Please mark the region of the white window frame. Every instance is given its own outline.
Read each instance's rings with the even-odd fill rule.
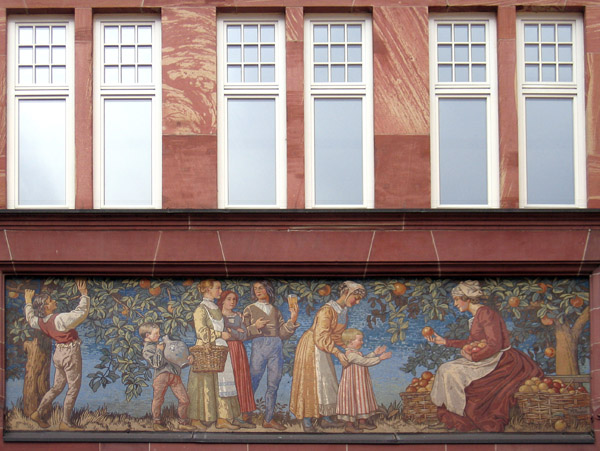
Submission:
[[[266,209],[271,208],[282,209],[287,207],[287,149],[286,108],[286,52],[285,17],[280,14],[219,14],[217,18],[217,81],[218,85],[217,104],[218,150],[217,154],[218,172],[218,207],[224,209]],[[229,201],[227,118],[227,103],[229,99],[266,99],[275,101],[275,146],[275,203],[267,205],[263,204],[231,205]],[[227,25],[266,24],[275,26],[275,83],[260,82],[254,83],[227,83],[227,62],[226,55],[227,41],[226,37]]]
[[[517,56],[519,155],[519,196],[521,208],[585,208],[587,204],[587,189],[585,118],[585,90],[584,27],[582,14],[573,13],[525,13],[517,15]],[[525,103],[527,98],[560,98],[573,99],[574,199],[574,204],[529,204],[527,197],[526,118]],[[573,24],[573,82],[553,82],[549,83],[539,82],[535,83],[525,82],[524,65],[524,24],[529,23],[549,23],[553,24],[568,23]]]
[[[351,13],[353,14],[306,14],[304,24],[305,94],[305,196],[306,208],[310,209],[329,208],[335,209],[346,208],[358,209],[363,208],[374,208],[374,139],[373,96],[373,55],[372,32],[372,18],[370,14]],[[340,205],[332,204],[316,205],[315,174],[314,120],[315,114],[315,100],[328,98],[353,99],[362,99],[362,112],[363,122],[362,126],[363,148],[362,172],[363,182],[363,204]],[[318,83],[314,81],[313,24],[336,24],[361,24],[363,28],[362,57],[362,83]]]
[[[93,116],[94,130],[94,144],[93,169],[94,208],[101,209],[162,209],[162,66],[161,21],[160,16],[152,14],[99,14],[94,16],[94,84]],[[149,99],[152,103],[152,133],[151,179],[152,183],[151,192],[152,202],[146,205],[106,205],[104,191],[104,101],[111,99]],[[103,42],[102,31],[104,24],[125,25],[143,25],[147,24],[152,26],[152,84],[104,84],[102,74],[103,70],[102,47]]]
[[[72,16],[62,15],[16,15],[8,17],[7,38],[7,166],[7,209],[73,209],[75,205],[75,159],[74,116],[74,20]],[[57,205],[19,205],[19,164],[18,157],[19,141],[18,104],[21,99],[34,100],[65,100],[66,111],[65,144],[65,203]],[[16,34],[19,26],[24,25],[64,25],[66,29],[66,83],[62,85],[49,84],[45,85],[19,85],[18,80],[18,67],[17,63],[18,41]],[[30,183],[40,183],[33,179]]]
[[[431,200],[432,208],[499,208],[500,204],[499,183],[499,143],[498,120],[497,55],[497,42],[496,19],[495,14],[477,13],[441,13],[430,15],[429,25],[430,77],[431,145]],[[488,202],[484,204],[441,204],[439,134],[439,99],[466,99],[475,98],[486,99],[487,111],[487,196]],[[487,52],[486,67],[487,82],[437,82],[438,69],[437,64],[437,39],[436,26],[442,23],[485,23],[487,34],[486,48]]]

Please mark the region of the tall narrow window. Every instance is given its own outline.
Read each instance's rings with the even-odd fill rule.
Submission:
[[[285,208],[286,204],[285,55],[285,32],[283,16],[221,15],[218,21],[218,126],[219,208]]]
[[[520,160],[520,204],[524,207],[586,207],[585,128],[584,122],[583,25],[581,16],[568,14],[555,15],[531,14],[519,16],[517,33],[518,43],[518,75],[520,91],[519,114]]]
[[[432,15],[430,22],[431,138],[432,168],[432,207],[499,207],[499,183],[497,101],[495,17],[488,15],[448,15]]]
[[[11,16],[8,22],[8,105],[7,202],[8,208],[74,208],[74,173],[73,58],[73,21],[71,17],[55,16]]]
[[[371,17],[366,15],[305,15],[305,80],[306,174],[306,208],[374,208],[373,146],[373,119],[372,42]]]
[[[96,208],[161,208],[162,178],[161,144],[162,128],[161,105],[161,56],[160,21],[158,17],[145,15],[109,16],[100,15],[95,18],[94,117],[95,140],[94,151],[94,204]]]

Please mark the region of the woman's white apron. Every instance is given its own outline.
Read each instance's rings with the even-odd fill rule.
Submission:
[[[228,397],[237,396],[237,393],[230,353],[228,353],[225,365],[223,372],[218,373],[219,397]],[[225,330],[224,323],[224,317],[219,320],[215,320],[213,316],[210,313],[210,309],[205,305],[209,317],[212,322],[215,331],[223,332]],[[221,338],[217,338],[215,342],[216,346],[228,346],[226,341]]]
[[[509,347],[483,360],[476,362],[471,361],[465,358],[460,358],[456,360],[442,364],[438,369],[431,393],[431,400],[437,406],[445,405],[447,410],[463,417],[466,404],[465,388],[470,385],[473,381],[480,379],[491,373],[496,367],[504,351],[511,349]],[[473,317],[469,321],[469,328],[472,326]]]

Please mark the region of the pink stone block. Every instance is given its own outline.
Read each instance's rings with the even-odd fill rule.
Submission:
[[[162,231],[162,233],[156,254],[156,262],[223,262],[223,256],[219,242],[219,238],[216,231],[202,231],[198,230],[176,231]]]
[[[163,133],[171,135],[194,134],[216,134],[216,10],[212,7],[167,7],[162,9],[162,47],[163,83]]]
[[[600,53],[593,54],[587,54],[586,63],[586,122],[587,174],[588,204],[588,208],[600,208],[600,113],[597,108],[600,103]]]
[[[305,207],[305,164],[304,155],[305,151],[304,132],[304,94],[302,90],[287,93],[287,116],[288,120],[287,127],[287,208],[292,209],[301,209]]]
[[[75,79],[75,137],[76,181],[75,204],[78,209],[93,209],[93,113],[92,106],[93,102],[92,85],[93,76],[92,37],[93,17],[91,8],[76,8],[75,13],[75,71],[78,75]]]
[[[7,231],[6,235],[13,261],[17,262],[101,262],[105,261],[124,262],[150,262],[154,260],[160,235],[159,231],[30,231],[20,230],[22,231]]]
[[[375,7],[373,11],[373,44],[374,96],[374,127],[376,135],[395,134],[425,135],[429,133],[429,86],[428,11],[426,7]]]
[[[500,140],[499,144],[500,162],[500,199],[502,208],[518,208],[519,204],[518,133],[518,127],[517,104],[515,94],[517,88],[516,83],[516,65],[515,42],[514,36],[512,39],[503,39],[498,42],[498,79],[499,101],[499,132]]]
[[[304,42],[304,15],[303,8],[299,7],[286,7],[286,42],[297,41]]]
[[[220,236],[226,262],[367,262],[372,236],[372,232],[355,231],[337,232],[309,231],[221,231]]]
[[[215,135],[189,136],[163,136],[163,209],[182,208],[217,208],[217,140]]]
[[[557,231],[541,230],[519,231],[510,230],[472,231],[446,231],[440,230],[432,232],[440,260],[444,262],[494,262],[511,261],[516,262],[527,261],[531,262],[574,261],[580,260],[584,250],[587,237],[587,231]]]
[[[586,52],[591,53],[600,53],[600,5],[597,4],[586,7],[584,19],[585,27],[585,38]]]
[[[375,202],[376,208],[431,208],[431,191],[430,176],[431,172],[430,159],[430,141],[429,136],[402,136],[376,135],[375,140]]]
[[[392,262],[437,262],[437,257],[433,241],[430,232],[426,231],[377,231],[374,236],[368,263]]]

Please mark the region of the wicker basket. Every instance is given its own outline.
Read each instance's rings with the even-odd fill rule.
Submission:
[[[213,344],[207,345],[196,345],[189,348],[190,353],[193,355],[194,359],[192,366],[192,372],[223,372],[228,352],[228,347],[224,346],[217,346]]]
[[[437,407],[432,402],[430,397],[432,393],[428,392],[414,393],[401,392],[400,395],[403,401],[402,416],[405,421],[423,424],[433,424],[438,422],[437,413]]]
[[[524,421],[528,423],[541,424],[549,423],[554,421],[560,416],[564,416],[564,420],[571,421],[575,420],[590,422],[590,397],[589,393],[578,393],[573,394],[527,393],[515,393],[515,398],[523,415]]]

